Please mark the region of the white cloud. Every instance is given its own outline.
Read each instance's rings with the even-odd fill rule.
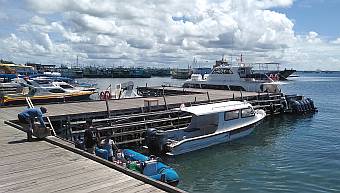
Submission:
[[[309,43],[320,43],[323,41],[319,38],[319,34],[317,32],[311,31],[306,37],[306,41]]]
[[[335,44],[339,44],[340,46],[340,38],[336,38],[338,39],[331,41],[331,43]]]
[[[311,32],[306,35],[296,35],[294,31],[294,24],[286,15],[269,9],[279,7],[288,7],[294,4],[294,0],[244,0],[240,1],[230,0],[146,0],[133,1],[103,0],[26,0],[27,6],[32,13],[31,19],[26,23],[17,24],[17,33],[10,34],[3,40],[25,45],[32,48],[37,47],[31,51],[41,55],[37,58],[44,60],[50,60],[54,58],[58,61],[58,56],[70,58],[65,60],[71,60],[76,55],[82,55],[87,58],[89,63],[106,61],[109,65],[113,62],[121,63],[154,64],[161,63],[186,64],[191,62],[193,56],[213,62],[223,54],[228,54],[241,52],[252,56],[248,57],[253,60],[275,60],[293,63],[299,60],[304,61],[306,57],[314,60],[313,49],[318,49],[317,43],[330,50],[340,42],[340,40],[335,40],[331,43],[333,47],[328,47],[328,43],[316,32]],[[19,47],[11,46],[11,49],[16,49],[18,53],[22,51]],[[40,53],[45,53],[45,57]],[[299,61],[299,66],[303,63]]]
[[[34,16],[30,19],[30,23],[34,25],[46,25],[47,23],[45,19],[46,18],[43,18],[39,16]]]

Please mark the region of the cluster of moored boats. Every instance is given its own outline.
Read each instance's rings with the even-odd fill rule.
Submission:
[[[1,105],[5,106],[8,105],[15,105],[22,104],[26,103],[26,97],[30,97],[33,102],[37,103],[60,102],[69,101],[88,100],[91,95],[97,92],[97,89],[91,85],[89,85],[86,87],[78,86],[76,82],[68,79],[67,78],[63,79],[60,77],[46,76],[42,75],[33,77],[13,78],[8,82],[0,83],[0,87],[2,96],[0,96],[1,100]]]
[[[106,90],[99,93],[96,87],[96,84],[86,83],[79,83],[73,79],[65,77],[43,74],[38,75],[26,76],[18,76],[14,78],[12,77],[0,83],[0,106],[17,105],[26,104],[26,97],[29,97],[34,104],[41,103],[61,102],[74,101],[81,101],[90,100],[90,96],[96,93],[99,94],[99,99],[103,100],[139,97],[133,89],[134,85],[132,81],[115,85],[115,90],[111,91],[111,86]]]

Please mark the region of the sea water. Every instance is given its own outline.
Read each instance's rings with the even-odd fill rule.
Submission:
[[[246,137],[235,141],[214,146],[165,160],[171,166],[179,173],[181,180],[178,187],[189,192],[291,192],[340,192],[340,73],[297,73],[300,77],[292,78],[281,87],[284,93],[291,94],[300,94],[312,98],[320,112],[306,115],[282,115],[266,118],[263,123],[256,127],[253,133]],[[183,81],[166,78],[156,78],[145,79],[79,79],[97,82],[100,88],[104,88],[109,84],[114,85],[121,82],[132,80],[137,86],[154,85],[159,85],[166,81],[178,85]]]

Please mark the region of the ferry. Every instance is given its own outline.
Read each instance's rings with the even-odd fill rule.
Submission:
[[[275,81],[275,77],[270,77],[265,74],[256,74],[252,72],[252,66],[242,65],[237,66],[227,65],[219,65],[214,67],[211,73],[203,76],[203,78],[201,74],[192,74],[190,79],[185,81],[183,85],[184,88],[191,88],[214,89],[226,90],[245,91],[259,92],[280,93],[279,82]]]
[[[248,135],[255,129],[253,128],[264,119],[266,115],[265,111],[260,109],[254,110],[251,104],[247,102],[233,101],[226,102],[180,108],[181,111],[191,114],[192,116],[191,122],[186,127],[163,131],[152,128],[147,129],[146,140],[147,146],[151,152],[162,153],[169,155],[178,155],[204,148],[214,145],[234,140]]]
[[[190,68],[186,69],[182,69],[176,68],[178,69],[172,69],[170,73],[171,73],[171,77],[174,79],[186,79],[190,78],[190,77],[192,74],[193,73],[191,69]]]

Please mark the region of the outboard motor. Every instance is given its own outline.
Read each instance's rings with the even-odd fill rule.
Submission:
[[[310,105],[309,100],[305,99],[304,98],[304,102],[308,111],[313,111],[313,110]]]
[[[303,109],[303,112],[307,112],[308,111],[306,107],[306,105],[303,99],[299,101]]]
[[[307,99],[309,102],[310,106],[313,111],[315,110],[314,101],[312,99],[308,98]]]
[[[295,100],[293,100],[292,103],[293,112],[298,113],[300,113],[302,111],[301,106],[299,102]]]
[[[306,112],[306,109],[302,100],[298,101],[300,105],[301,109],[301,113]]]
[[[159,154],[166,153],[166,149],[165,148],[167,140],[165,133],[154,128],[148,128],[146,132],[146,144],[148,147],[151,154]]]

